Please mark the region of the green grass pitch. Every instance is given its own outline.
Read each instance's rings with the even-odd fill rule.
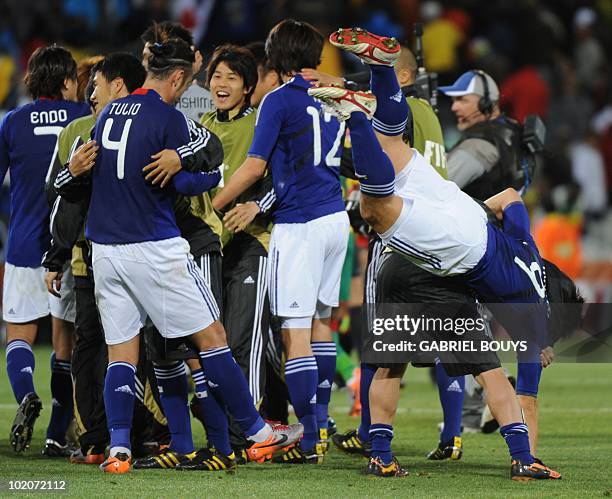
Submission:
[[[540,457],[560,471],[564,477],[562,481],[519,483],[509,480],[509,459],[505,443],[499,435],[465,434],[464,439],[465,454],[460,462],[430,462],[424,457],[437,441],[436,423],[442,419],[436,392],[424,369],[409,368],[395,425],[394,448],[400,462],[410,470],[410,476],[400,479],[378,479],[361,475],[365,460],[344,455],[335,449],[331,450],[322,466],[289,466],[248,464],[232,475],[221,472],[133,471],[124,476],[104,475],[94,466],[72,465],[66,461],[45,459],[39,454],[50,412],[48,348],[36,348],[35,382],[44,404],[30,449],[18,456],[8,446],[8,434],[16,407],[5,372],[4,354],[0,363],[0,498],[21,495],[7,489],[8,479],[66,480],[67,488],[60,496],[97,497],[399,497],[599,497],[612,496],[612,366],[604,364],[555,364],[544,372],[541,391]],[[346,415],[349,403],[345,392],[333,393],[331,411],[340,431],[355,427],[358,421]],[[196,445],[203,445],[203,429],[196,423],[193,428]],[[50,494],[39,492],[31,495]]]

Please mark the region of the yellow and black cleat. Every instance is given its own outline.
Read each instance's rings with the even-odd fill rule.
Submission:
[[[365,472],[366,474],[381,477],[403,477],[409,474],[407,470],[401,467],[397,459],[393,457],[391,463],[385,464],[380,458],[371,457]]]
[[[225,471],[231,473],[235,471],[237,466],[234,451],[228,457],[220,453],[213,448],[208,449],[204,448],[199,450],[195,453],[195,456],[188,461],[175,467],[177,470],[200,471]]]
[[[174,469],[179,465],[188,463],[196,455],[196,451],[189,454],[181,454],[177,452],[169,450],[165,450],[159,454],[136,460],[131,467],[134,469]]]
[[[299,444],[299,443],[289,448],[283,453],[272,458],[272,462],[280,464],[322,464],[323,460],[323,456],[320,452],[319,445],[318,443],[313,450],[309,452],[303,451]]]
[[[369,458],[369,446],[360,439],[356,430],[350,430],[342,434],[336,434],[332,436],[332,441],[337,448],[342,451],[351,454],[358,454]]]
[[[320,428],[319,431],[319,439],[317,444],[321,454],[325,454],[328,452],[329,448],[329,438],[328,429],[326,428]]]
[[[444,443],[440,442],[437,447],[428,454],[427,457],[430,460],[457,460],[461,459],[463,453],[462,444],[462,437],[455,436],[452,440]]]

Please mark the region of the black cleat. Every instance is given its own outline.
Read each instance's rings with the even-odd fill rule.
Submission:
[[[28,448],[32,438],[34,423],[39,416],[42,409],[42,402],[35,392],[27,394],[23,399],[18,408],[12,425],[9,439],[11,445],[16,452],[21,452]]]
[[[371,457],[365,472],[365,474],[381,477],[406,477],[409,473],[407,470],[401,467],[396,457],[393,457],[392,461],[388,464],[383,463],[380,458]]]
[[[189,454],[181,454],[177,452],[169,450],[166,450],[156,455],[136,460],[132,465],[132,469],[173,469],[180,465],[188,463],[196,454],[196,451]]]
[[[63,445],[52,439],[45,439],[45,445],[42,451],[42,455],[49,457],[70,457],[75,450],[75,449],[67,444]]]
[[[282,464],[322,464],[323,460],[323,455],[318,443],[313,450],[309,452],[303,451],[299,443],[287,449],[284,453],[272,458],[272,462]]]
[[[356,430],[350,430],[342,434],[336,434],[331,437],[332,441],[337,448],[342,451],[351,454],[358,454],[369,458],[370,451],[370,447],[367,442],[364,443],[360,438]]]
[[[529,465],[523,463],[519,460],[513,460],[511,468],[511,479],[515,481],[527,481],[545,479],[560,479],[562,478],[561,474],[537,461]]]
[[[445,443],[439,442],[438,446],[427,455],[428,460],[457,460],[461,459],[463,453],[462,444],[462,438],[457,436],[451,440]]]
[[[228,456],[226,456],[218,452],[214,449],[208,449],[204,448],[197,451],[194,457],[184,463],[177,465],[175,469],[178,470],[203,471],[220,471],[235,472],[237,465],[234,452]]]

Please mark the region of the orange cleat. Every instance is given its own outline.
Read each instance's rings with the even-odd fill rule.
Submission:
[[[105,461],[104,452],[98,453],[92,448],[88,449],[87,453],[83,453],[82,449],[79,448],[71,454],[69,459],[71,464],[90,464],[99,465]]]
[[[107,458],[99,467],[102,472],[109,473],[120,474],[124,474],[130,471],[131,457],[124,453],[117,453],[115,456]]]
[[[353,375],[349,381],[348,380],[347,386],[351,392],[353,403],[349,415],[353,417],[359,417],[361,414],[361,409],[362,409],[360,397],[360,392],[361,368],[355,368]]]
[[[262,442],[254,443],[251,447],[247,449],[249,460],[259,462],[267,459],[274,454],[282,451],[288,447],[296,443],[303,435],[303,425],[299,423],[290,425],[278,425],[274,426],[268,438]]]

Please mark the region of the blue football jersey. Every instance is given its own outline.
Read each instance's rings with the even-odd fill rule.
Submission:
[[[273,214],[275,223],[301,223],[344,210],[339,174],[340,158],[344,133],[344,124],[322,110],[320,103],[307,94],[310,84],[297,74],[290,81],[266,95],[259,107],[253,141],[248,155],[266,160],[271,172],[277,200],[277,207]]]
[[[10,219],[6,260],[13,265],[24,267],[40,267],[43,256],[50,246],[49,220],[50,208],[44,191],[46,179],[57,152],[57,137],[64,127],[77,118],[90,114],[88,106],[82,103],[60,100],[42,98],[22,106],[8,113],[0,126],[0,173],[2,181],[10,169]]]
[[[177,190],[189,194],[197,193],[179,187],[181,180],[206,177],[206,174],[190,174],[183,170],[173,177],[173,185],[162,189],[146,182],[142,169],[152,161],[151,156],[164,149],[176,149],[190,141],[187,121],[182,113],[164,102],[156,91],[148,89],[138,89],[129,96],[109,103],[98,118],[94,132],[94,139],[100,147],[93,171],[92,182],[92,194],[86,228],[86,238],[101,244],[123,244],[166,239],[179,236],[180,232],[176,223],[173,206]]]

